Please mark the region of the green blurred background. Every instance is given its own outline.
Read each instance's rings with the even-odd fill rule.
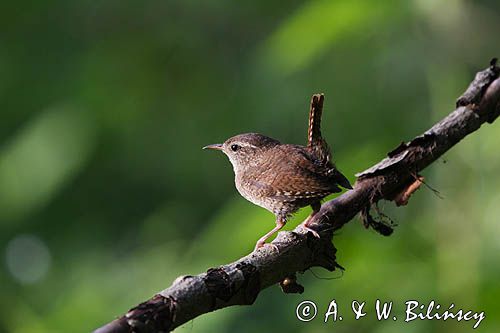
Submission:
[[[485,68],[492,57],[499,56],[500,6],[497,0],[327,1],[129,1],[52,1],[1,2],[0,9],[0,254],[0,332],[87,332],[105,323],[169,285],[180,274],[195,274],[246,255],[259,237],[275,225],[272,214],[242,199],[235,190],[231,165],[221,153],[201,151],[201,147],[242,132],[257,131],[290,143],[305,143],[309,97],[315,92],[326,93],[323,133],[330,143],[339,168],[354,182],[354,174],[374,164],[399,143],[421,133],[454,109],[454,103],[478,70]],[[404,209],[382,203],[383,210],[399,224],[393,236],[385,238],[353,221],[334,237],[339,263],[348,269],[341,278],[333,280],[318,279],[309,271],[298,277],[307,290],[301,295],[284,295],[276,286],[263,291],[253,306],[229,308],[197,318],[181,327],[178,332],[401,332],[470,332],[473,322],[400,321],[377,322],[372,312],[357,322],[347,312],[352,299],[369,301],[368,311],[376,298],[394,301],[396,314],[403,315],[403,302],[413,298],[425,303],[433,299],[447,308],[452,301],[459,307],[487,312],[478,332],[497,332],[500,325],[500,195],[500,150],[500,123],[480,129],[423,172],[429,184],[440,191],[443,199],[422,187]],[[313,322],[301,323],[295,318],[295,306],[305,298],[317,302],[321,314]],[[322,315],[331,299],[336,299],[345,315],[344,322],[323,324]],[[304,208],[285,228],[292,229],[310,212]],[[316,268],[313,273],[327,279],[341,275]]]

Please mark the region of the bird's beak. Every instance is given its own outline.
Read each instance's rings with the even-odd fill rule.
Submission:
[[[210,144],[212,145],[208,145],[202,148],[205,149],[210,149],[217,150],[221,150],[223,149],[223,145],[221,144]]]

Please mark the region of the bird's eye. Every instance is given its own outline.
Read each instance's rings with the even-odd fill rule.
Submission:
[[[237,151],[240,147],[238,145],[234,144],[232,145],[230,146],[232,147],[230,147],[232,151]]]

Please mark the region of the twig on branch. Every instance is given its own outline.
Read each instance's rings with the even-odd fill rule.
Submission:
[[[168,332],[202,314],[233,305],[248,305],[253,303],[261,290],[280,282],[285,292],[302,292],[303,288],[296,281],[295,274],[316,266],[323,267],[330,271],[340,267],[335,260],[336,250],[331,241],[334,231],[339,229],[359,213],[363,213],[369,226],[380,228],[379,232],[390,234],[388,226],[381,226],[368,219],[370,207],[382,199],[405,202],[416,188],[415,179],[419,179],[418,173],[438,158],[467,135],[477,130],[485,122],[492,123],[500,114],[500,69],[493,60],[490,67],[478,73],[466,91],[457,101],[457,109],[451,113],[423,134],[389,152],[388,157],[372,167],[356,175],[358,177],[353,189],[330,201],[323,204],[320,211],[315,215],[311,224],[322,236],[318,239],[299,227],[290,232],[280,232],[273,242],[278,248],[279,252],[270,246],[264,247],[230,264],[209,269],[204,273],[194,276],[182,276],[176,279],[171,286],[130,310],[126,314],[95,331],[96,333],[143,332]]]

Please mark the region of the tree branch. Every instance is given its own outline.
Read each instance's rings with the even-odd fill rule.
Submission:
[[[500,70],[494,59],[486,70],[479,72],[464,94],[457,101],[457,108],[451,113],[423,134],[406,143],[402,143],[378,164],[356,175],[358,177],[353,189],[322,205],[320,212],[315,215],[311,225],[320,233],[321,238],[317,239],[299,226],[291,232],[280,232],[273,242],[278,248],[279,252],[270,246],[266,246],[232,263],[208,270],[204,273],[194,276],[182,276],[176,279],[171,286],[130,310],[126,314],[95,331],[95,333],[142,332],[167,332],[202,314],[233,305],[248,305],[253,303],[261,290],[280,282],[284,292],[302,292],[304,288],[296,283],[295,274],[316,266],[324,267],[330,271],[340,267],[335,260],[335,249],[331,241],[333,233],[361,212],[366,227],[370,226],[384,235],[389,235],[392,231],[390,224],[375,221],[369,214],[370,207],[382,199],[395,200],[403,205],[424,179],[417,174],[438,158],[467,135],[477,130],[485,122],[492,123],[500,114]]]

